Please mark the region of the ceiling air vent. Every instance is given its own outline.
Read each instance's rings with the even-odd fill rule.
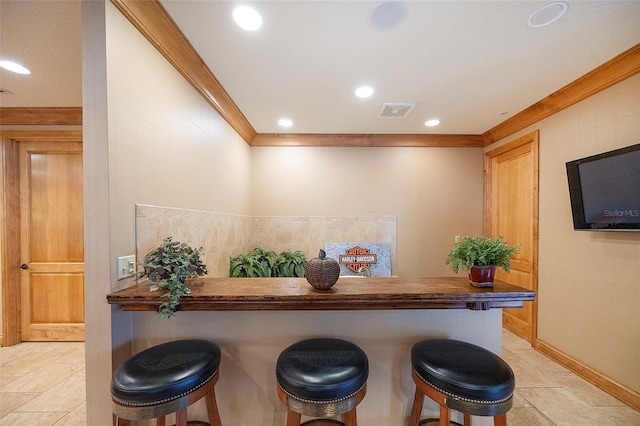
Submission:
[[[408,103],[384,103],[379,113],[378,112],[378,117],[383,118],[406,118],[411,111],[416,105],[416,103]]]

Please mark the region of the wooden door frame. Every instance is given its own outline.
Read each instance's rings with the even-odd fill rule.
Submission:
[[[18,146],[20,142],[31,142],[44,141],[51,142],[66,141],[82,142],[82,130],[49,130],[45,131],[0,131],[0,166],[2,173],[0,184],[0,237],[1,244],[0,263],[2,267],[2,342],[2,346],[10,346],[21,342],[21,316],[20,268],[20,207]]]
[[[493,158],[499,155],[524,145],[528,144],[532,144],[533,166],[533,195],[533,216],[534,214],[532,242],[533,246],[532,263],[532,289],[537,292],[538,290],[538,261],[539,239],[539,131],[535,130],[518,138],[485,153],[484,158],[484,207],[483,228],[484,234],[490,234],[491,230],[491,221],[493,216],[492,205],[492,178],[493,174],[492,165]],[[536,297],[532,303],[532,308],[531,331],[530,341],[532,345],[537,341],[538,297]]]

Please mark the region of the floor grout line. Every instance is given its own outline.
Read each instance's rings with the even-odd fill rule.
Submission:
[[[516,359],[507,360],[516,373],[515,405],[506,415],[511,426],[557,426],[571,424],[578,424],[605,426],[640,424],[640,413],[621,403],[595,387],[590,388],[587,382],[568,370],[562,377],[547,377],[555,371],[543,371],[532,368],[539,354],[525,341],[508,331],[503,330],[503,357],[505,351],[517,355]],[[74,407],[66,411],[57,411],[64,395],[49,411],[32,411],[29,404],[33,405],[35,400],[70,378],[85,376],[84,355],[76,351],[84,351],[84,347],[78,347],[77,343],[55,342],[60,347],[52,351],[51,345],[25,342],[15,346],[0,348],[0,424],[5,424],[5,421],[20,424],[40,424],[74,426],[86,426],[86,419],[78,418],[86,402],[86,397],[78,404],[68,402]],[[11,384],[22,377],[36,371],[41,375],[51,374],[51,382],[42,381],[41,387],[42,391],[23,391],[12,389]],[[48,357],[55,357],[52,353],[60,352],[60,356],[53,361],[43,364],[33,353],[43,352]],[[58,371],[65,366],[74,366],[82,363],[82,367],[66,376]],[[8,375],[4,368],[20,365],[22,375]],[[546,383],[551,380],[566,380],[555,385]],[[68,356],[78,362],[58,361]],[[525,386],[518,386],[518,376],[522,376]],[[606,410],[611,410],[615,415],[604,417]],[[29,360],[33,365],[26,365],[20,359]],[[558,406],[559,403],[566,403],[573,406]],[[573,423],[570,416],[580,419]],[[20,396],[30,398],[21,401]]]

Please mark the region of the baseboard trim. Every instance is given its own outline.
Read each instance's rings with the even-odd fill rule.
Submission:
[[[536,338],[533,346],[535,350],[547,356],[599,388],[637,411],[640,411],[640,393],[635,391],[573,358],[550,345]]]

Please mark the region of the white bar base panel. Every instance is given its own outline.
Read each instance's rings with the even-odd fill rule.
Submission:
[[[401,425],[406,423],[413,399],[415,387],[411,377],[410,351],[413,344],[425,338],[452,338],[480,345],[500,355],[502,339],[502,310],[474,311],[464,309],[432,310],[337,311],[228,311],[178,312],[172,319],[159,319],[158,314],[151,312],[133,312],[133,351],[138,352],[150,346],[171,340],[185,338],[207,338],[220,345],[222,353],[219,382],[216,386],[216,394],[222,422],[226,426],[244,426],[257,423],[262,426],[284,426],[286,410],[278,398],[276,390],[275,363],[281,351],[293,342],[306,338],[328,336],[350,340],[361,347],[369,357],[370,369],[367,394],[358,408],[358,423],[369,426]],[[189,408],[189,420],[206,420],[206,406],[200,401]],[[422,417],[438,417],[438,406],[426,398]],[[475,417],[474,426],[493,426],[492,418]],[[451,420],[463,423],[462,415],[453,411]]]

